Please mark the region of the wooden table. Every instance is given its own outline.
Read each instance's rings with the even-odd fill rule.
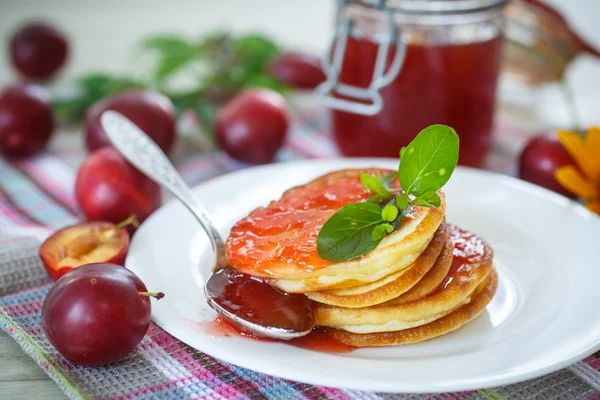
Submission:
[[[59,400],[67,399],[66,397],[57,386],[36,363],[33,359],[28,356],[12,338],[2,331],[0,331],[0,372],[0,399],[13,400]]]

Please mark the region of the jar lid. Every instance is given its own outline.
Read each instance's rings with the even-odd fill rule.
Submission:
[[[388,0],[384,2],[387,7],[392,10],[407,13],[434,14],[446,14],[460,12],[464,12],[479,11],[491,8],[500,7],[506,4],[509,0]],[[383,2],[380,0],[359,0],[364,4],[377,7]]]

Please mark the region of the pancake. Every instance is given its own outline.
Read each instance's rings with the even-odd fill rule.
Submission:
[[[383,304],[386,305],[398,305],[408,303],[425,297],[434,292],[442,284],[448,273],[452,264],[453,243],[448,236],[448,240],[438,259],[447,259],[449,262],[436,262],[433,267],[418,283],[405,293]]]
[[[327,174],[304,185],[286,191],[279,200],[273,202],[266,207],[255,210],[233,227],[226,243],[226,253],[231,266],[240,271],[251,275],[269,278],[272,285],[290,293],[300,293],[356,287],[377,281],[410,267],[426,248],[443,219],[445,211],[445,196],[440,190],[441,205],[437,208],[414,206],[399,228],[385,237],[375,249],[360,258],[337,263],[327,261],[318,256],[316,242],[318,232],[330,216],[346,204],[363,201],[371,195],[364,190],[360,181],[360,171],[372,175],[383,175],[394,171],[370,168],[343,170]],[[392,190],[399,190],[397,179],[392,186]]]
[[[395,331],[427,323],[453,311],[470,300],[471,295],[481,283],[485,281],[492,269],[493,250],[483,239],[460,228],[449,224],[447,230],[453,244],[453,254],[452,265],[446,277],[438,289],[430,295],[424,298],[404,304],[396,305],[385,304],[360,308],[349,308],[318,304],[314,308],[314,314],[317,325],[337,328],[358,333],[367,333],[387,331]]]
[[[456,330],[478,316],[492,299],[495,293],[497,287],[498,279],[496,271],[493,268],[488,277],[484,283],[485,285],[482,290],[475,293],[472,300],[444,316],[429,323],[415,327],[407,329],[389,332],[362,334],[354,333],[339,329],[328,329],[328,333],[345,344],[352,346],[359,347],[388,346],[415,343],[435,338]]]
[[[360,287],[317,292],[308,293],[309,298],[320,303],[349,308],[359,308],[379,304],[398,297],[412,288],[437,264],[447,265],[446,273],[449,269],[452,259],[452,243],[446,231],[446,223],[442,222],[435,233],[433,238],[425,250],[409,268],[388,276],[380,280]]]

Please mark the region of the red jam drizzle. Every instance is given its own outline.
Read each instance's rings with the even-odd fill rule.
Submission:
[[[315,323],[311,300],[303,294],[291,294],[283,292],[269,285],[265,280],[245,274],[228,267],[212,275],[207,284],[207,291],[210,297],[222,307],[243,319],[262,325],[287,329],[298,332],[304,332],[313,328]],[[332,336],[323,328],[316,328],[306,336],[282,342],[295,346],[312,350],[328,352],[343,353],[354,349],[339,341]],[[234,335],[240,335],[251,339],[263,341],[274,341],[274,339],[259,337],[233,321],[220,316],[215,321],[202,323],[203,330],[211,335],[228,337]]]
[[[298,332],[302,332],[312,329],[315,324],[311,300],[301,294],[289,294],[271,286],[265,280],[242,273],[230,267],[228,267],[213,274],[209,279],[206,286],[206,291],[213,301],[218,303],[221,307],[247,321],[268,327],[280,328]]]
[[[290,264],[305,272],[321,269],[331,264],[318,255],[316,241],[320,229],[330,216],[346,204],[362,201],[371,195],[361,186],[359,170],[348,170],[343,173],[339,173],[330,178],[324,177],[308,184],[288,190],[280,199],[271,203],[265,208],[259,208],[237,223],[232,229],[226,245],[226,253],[231,265],[236,269],[254,276],[270,277],[274,266]],[[378,173],[382,176],[393,171],[376,169],[367,169],[363,172],[373,175]],[[420,211],[418,207],[413,207],[411,214],[405,219],[406,223]]]
[[[221,337],[241,336],[248,339],[264,342],[279,342],[305,349],[322,352],[342,354],[350,352],[356,349],[356,347],[347,345],[337,339],[328,332],[325,328],[319,327],[315,328],[310,334],[302,337],[286,341],[264,338],[260,338],[249,333],[232,326],[229,322],[219,317],[212,321],[205,321],[200,324],[203,331],[208,334],[217,337]]]
[[[408,46],[401,72],[392,83],[381,90],[384,105],[382,110],[373,117],[340,111],[332,111],[332,127],[336,141],[342,153],[348,156],[398,157],[399,148],[406,145],[423,129],[432,124],[445,124],[453,127],[460,137],[461,147],[459,163],[472,166],[480,166],[491,145],[496,86],[499,69],[502,44],[502,37],[487,41],[467,44],[426,46],[413,44]],[[341,82],[366,88],[371,81],[378,48],[376,43],[368,40],[349,38],[347,44],[341,75]],[[388,58],[390,63],[394,56],[393,50]]]
[[[485,246],[483,241],[475,235],[453,225],[449,224],[448,230],[454,246],[452,263],[448,273],[436,291],[440,291],[448,287],[452,282],[459,283],[464,280],[467,280],[472,273],[473,269],[477,267],[485,252]]]
[[[202,332],[213,337],[226,337],[237,336],[241,335],[241,333],[221,319],[221,317],[217,317],[215,320],[199,322],[195,324],[201,328]],[[251,338],[255,338],[252,335]]]
[[[356,347],[348,345],[340,341],[330,334],[326,328],[318,327],[308,335],[284,342],[293,346],[309,350],[332,353],[346,353],[351,352],[357,349]]]

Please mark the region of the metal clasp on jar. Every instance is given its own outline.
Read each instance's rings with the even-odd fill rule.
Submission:
[[[379,44],[371,82],[366,88],[346,84],[340,81],[340,77],[346,49],[347,40],[350,34],[359,38],[362,34],[352,19],[345,12],[346,7],[352,3],[365,3],[364,0],[339,0],[336,32],[329,49],[323,59],[323,66],[327,80],[316,88],[317,99],[325,105],[333,109],[366,115],[375,115],[383,108],[383,101],[379,92],[381,88],[385,87],[393,81],[401,69],[406,51],[406,47],[400,37],[394,18],[393,10],[387,7],[386,0],[371,0],[375,7],[386,14],[387,22],[385,31],[378,35],[377,40]],[[387,72],[385,69],[390,49],[394,44],[396,48],[395,56]],[[343,98],[337,97],[333,94],[341,95]]]

